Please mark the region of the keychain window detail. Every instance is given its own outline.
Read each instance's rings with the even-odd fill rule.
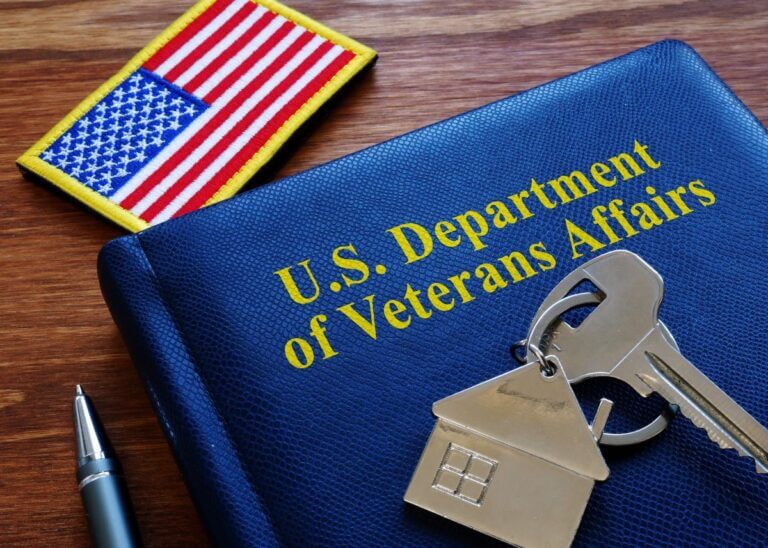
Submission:
[[[452,443],[449,445],[433,483],[434,488],[471,504],[481,505],[497,464],[495,460]]]

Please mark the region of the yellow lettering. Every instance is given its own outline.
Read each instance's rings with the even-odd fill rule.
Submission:
[[[695,196],[696,196],[700,204],[705,207],[708,207],[712,205],[717,201],[714,193],[706,188],[704,184],[701,180],[694,180],[689,183],[688,187],[690,192]]]
[[[556,207],[558,202],[556,201],[552,201],[546,193],[545,190],[545,185],[537,182],[535,178],[532,178],[531,181],[530,189],[539,200],[544,207],[548,209],[552,209]]]
[[[377,340],[377,332],[375,319],[374,298],[373,294],[364,298],[364,300],[368,302],[369,308],[369,317],[367,318],[361,315],[354,307],[355,303],[349,303],[336,309],[343,314],[349,319],[368,336],[373,340]]]
[[[483,279],[482,284],[483,290],[489,294],[504,288],[508,285],[504,278],[493,264],[489,263],[482,263],[476,268],[474,273],[475,277]]]
[[[607,178],[604,176],[611,171],[610,166],[599,162],[592,164],[590,171],[593,179],[599,184],[604,187],[609,188],[615,185],[617,181],[617,177]]]
[[[318,343],[323,353],[323,359],[328,359],[338,354],[331,345],[326,334],[326,328],[321,325],[327,321],[327,316],[323,314],[319,314],[310,319],[310,334]]]
[[[680,186],[675,189],[673,189],[665,193],[669,198],[673,201],[680,211],[682,215],[686,215],[694,211],[685,203],[685,201],[681,197],[681,195],[686,193],[686,187]]]
[[[517,283],[523,280],[523,279],[531,277],[537,274],[536,270],[531,265],[527,258],[521,252],[515,251],[508,255],[498,259],[507,270],[512,277],[513,283]],[[517,267],[518,266],[524,270],[525,276],[521,275]]]
[[[302,266],[314,289],[313,293],[309,296],[305,296],[299,288],[291,272],[293,266],[286,267],[273,273],[278,276],[282,282],[291,299],[298,304],[304,305],[312,302],[317,299],[320,293],[320,289],[316,279],[309,266],[310,259],[307,259],[297,264]]]
[[[596,192],[596,189],[591,182],[582,172],[576,170],[567,175],[563,175],[555,179],[551,180],[547,183],[556,193],[564,205],[571,201]],[[564,184],[568,190],[562,189]],[[576,181],[578,179],[580,186]]]
[[[605,247],[605,245],[568,219],[565,219],[566,228],[569,237],[570,245],[572,252],[572,258],[575,259],[581,258],[583,254],[578,251],[579,246],[587,244],[592,252],[599,250]]]
[[[648,167],[652,169],[657,169],[661,166],[661,162],[658,162],[653,159],[647,151],[649,145],[641,145],[639,141],[635,139],[633,149],[636,154],[638,154]]]
[[[404,295],[405,298],[413,308],[420,319],[429,319],[432,315],[432,310],[426,310],[419,298],[422,292],[414,288],[410,284],[406,284],[406,291]]]
[[[547,251],[544,243],[540,241],[533,244],[529,247],[529,252],[532,258],[536,259],[539,267],[542,271],[548,271],[554,268],[557,264],[555,256]]]
[[[304,369],[310,366],[314,360],[314,352],[310,344],[305,340],[301,338],[293,338],[286,342],[284,349],[284,352],[289,364],[298,369]],[[300,358],[299,353],[303,354]]]
[[[624,152],[608,159],[619,172],[624,181],[634,178],[635,176],[644,174],[644,171],[630,154]],[[627,166],[632,170],[631,174]]]
[[[644,230],[649,230],[655,226],[660,226],[663,222],[656,214],[650,206],[643,202],[639,202],[630,207],[630,212],[633,216],[638,217],[638,225]]]
[[[449,288],[443,284],[436,282],[429,285],[427,289],[427,295],[432,306],[438,310],[444,312],[451,310],[455,304],[455,299],[453,298],[446,302],[442,301],[441,299],[449,294],[450,292]]]
[[[461,303],[467,303],[476,299],[467,289],[464,282],[471,279],[471,274],[465,270],[459,274],[451,276],[448,279],[453,285],[462,300]]]
[[[533,216],[533,215],[525,203],[525,199],[530,197],[529,192],[525,190],[521,190],[521,191],[515,194],[508,196],[508,198],[513,204],[515,206],[522,217],[522,219],[527,219]]]
[[[350,287],[365,282],[369,277],[369,269],[366,263],[359,259],[343,256],[341,252],[348,251],[350,255],[357,256],[357,251],[352,243],[346,245],[340,246],[334,249],[332,253],[332,259],[335,265],[346,270],[358,272],[359,276],[352,278],[343,273],[341,277],[347,287]]]
[[[405,304],[398,300],[393,299],[386,302],[384,306],[384,315],[389,324],[398,329],[405,329],[412,323],[412,317],[409,313],[402,319],[397,316],[401,314],[407,310]]]
[[[517,219],[503,202],[499,201],[493,201],[486,205],[485,212],[488,214],[493,216],[493,223],[496,228],[501,229],[508,225],[517,223]]]
[[[476,251],[485,248],[487,244],[484,244],[480,238],[488,233],[488,224],[481,214],[473,210],[469,210],[463,214],[459,215],[454,218],[473,246]]]
[[[403,223],[386,231],[392,234],[396,242],[405,255],[407,265],[425,258],[433,251],[433,241],[429,232],[421,225],[414,223]],[[406,229],[417,237],[420,243],[420,251],[417,252],[404,232]]]
[[[448,221],[440,221],[435,226],[435,234],[439,242],[445,246],[451,248],[458,246],[461,241],[461,235],[457,235],[454,239],[449,238],[448,235],[453,233],[457,230],[455,225]]]
[[[651,201],[655,203],[664,214],[667,220],[669,221],[677,219],[679,216],[673,212],[669,206],[666,203],[662,197],[656,195],[656,189],[651,186],[647,186],[645,190],[648,195],[652,196]]]

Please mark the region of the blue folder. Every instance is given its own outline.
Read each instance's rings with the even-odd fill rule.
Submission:
[[[625,248],[640,255],[665,278],[666,296],[659,313],[685,355],[763,424],[768,424],[768,275],[768,141],[765,128],[689,46],[675,41],[665,41],[246,193],[222,203],[107,244],[98,261],[104,296],[142,377],[192,495],[214,542],[224,546],[470,546],[493,540],[403,502],[403,495],[434,423],[432,402],[516,367],[509,346],[523,337],[538,306],[555,284],[578,265],[606,251]],[[575,541],[576,545],[764,545],[768,543],[768,478],[756,475],[752,461],[720,449],[686,418],[679,417],[657,438],[642,445],[603,451],[612,476],[595,488]],[[643,399],[625,387],[605,380],[576,387],[589,418],[595,399],[607,394],[617,401],[607,430],[627,430],[649,421],[664,404],[659,398]],[[557,520],[558,508],[545,508],[546,519]]]

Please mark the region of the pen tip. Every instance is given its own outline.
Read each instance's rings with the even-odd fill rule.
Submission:
[[[84,392],[81,385],[77,383],[75,391],[75,396],[83,396],[84,394]]]

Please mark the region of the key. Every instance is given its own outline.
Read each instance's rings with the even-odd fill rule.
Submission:
[[[600,293],[582,292],[584,293],[572,293],[557,301],[545,310],[539,310],[530,326],[527,339],[521,341],[513,346],[513,354],[521,365],[526,364],[525,357],[519,357],[515,348],[528,349],[530,359],[533,348],[527,344],[529,339],[536,346],[547,350],[550,333],[557,333],[558,329],[564,321],[561,316],[573,309],[581,307],[599,304],[603,297]],[[616,433],[608,432],[602,432],[599,442],[601,445],[614,446],[634,445],[648,440],[662,433],[679,410],[678,406],[670,403],[658,417],[643,427],[629,432]],[[673,347],[678,350],[676,341],[664,324],[658,322],[664,336]]]
[[[586,263],[564,278],[547,297],[537,312],[536,318],[585,280],[592,282],[600,291],[602,299],[596,308],[575,328],[560,320],[544,337],[542,351],[559,357],[569,382],[575,382],[593,376],[610,376],[627,382],[641,395],[646,397],[655,392],[679,408],[683,415],[708,433],[709,438],[723,448],[734,448],[739,454],[753,459],[758,473],[768,473],[768,431],[679,352],[665,333],[665,329],[657,317],[663,294],[663,280],[655,270],[638,256],[627,251],[615,251],[600,256]]]

